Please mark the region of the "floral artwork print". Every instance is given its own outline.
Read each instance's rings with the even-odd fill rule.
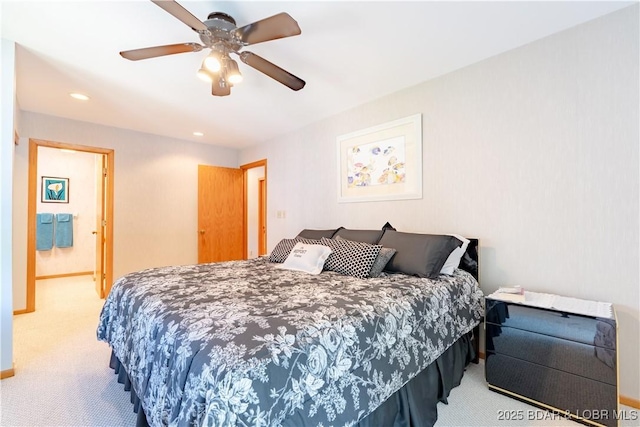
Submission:
[[[69,178],[62,178],[48,177],[42,176],[41,201],[44,203],[69,203],[69,198],[68,194]]]
[[[483,313],[482,293],[473,277],[463,270],[432,280],[397,274],[386,274],[378,278],[361,279],[327,271],[317,275],[279,269],[264,256],[253,260],[156,268],[126,275],[115,282],[102,310],[97,331],[98,339],[108,343],[128,374],[151,426],[258,426],[307,425],[311,426],[352,425],[365,417],[433,361],[461,336],[477,325]]]
[[[366,186],[389,185],[393,184],[404,183],[406,178],[405,159],[405,144],[404,137],[397,137],[391,139],[358,145],[347,148],[347,185],[349,188]]]

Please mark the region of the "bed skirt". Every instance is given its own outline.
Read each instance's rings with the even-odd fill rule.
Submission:
[[[476,353],[472,342],[474,334],[470,333],[464,335],[452,345],[437,359],[388,399],[373,412],[359,422],[357,427],[377,427],[381,426],[398,427],[424,427],[433,426],[437,419],[437,403],[442,402],[446,404],[450,391],[459,385],[467,365],[476,358]],[[118,382],[124,385],[124,390],[130,392],[134,412],[138,413],[136,427],[149,427],[138,397],[132,388],[128,375],[117,358],[112,352],[109,366],[114,370],[118,377]],[[293,426],[304,426],[304,420],[287,419],[284,425]]]

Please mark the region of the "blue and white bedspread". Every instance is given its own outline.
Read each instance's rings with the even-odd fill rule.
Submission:
[[[277,268],[264,257],[252,260],[149,269],[124,276],[114,284],[103,308],[97,332],[98,339],[108,343],[128,373],[151,426],[270,426],[293,425],[325,426],[352,425],[366,416],[434,360],[455,341],[478,324],[483,312],[482,294],[473,276],[461,270],[433,281],[394,273],[379,278],[359,279],[327,271],[317,276]]]

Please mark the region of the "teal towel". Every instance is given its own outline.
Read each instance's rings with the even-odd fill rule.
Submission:
[[[55,245],[59,248],[67,248],[73,246],[73,218],[72,214],[66,213],[60,213],[56,215],[56,218]]]
[[[54,228],[53,219],[54,215],[51,213],[38,213],[36,216],[37,221],[36,228],[36,250],[41,251],[46,251],[51,250],[53,246],[53,242]]]

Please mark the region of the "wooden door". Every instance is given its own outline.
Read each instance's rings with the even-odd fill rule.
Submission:
[[[198,165],[198,262],[202,263],[244,259],[244,175],[243,170],[239,169]]]
[[[97,293],[100,298],[104,298],[105,294],[106,285],[105,281],[106,277],[105,272],[105,231],[106,227],[105,208],[105,201],[107,172],[106,155],[99,155],[97,160],[96,175],[96,222],[94,234],[95,234],[95,288]]]
[[[258,210],[259,208],[258,215],[258,255],[261,256],[266,254],[266,183],[265,179],[260,179],[259,181]]]

